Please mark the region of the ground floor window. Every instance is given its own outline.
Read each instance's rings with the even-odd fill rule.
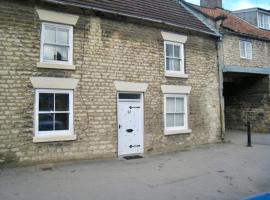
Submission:
[[[170,94],[166,94],[165,97],[165,117],[165,127],[166,131],[182,130],[187,129],[187,97],[186,95]]]
[[[58,90],[40,89],[36,89],[35,104],[35,135],[58,135],[73,134],[73,90]]]

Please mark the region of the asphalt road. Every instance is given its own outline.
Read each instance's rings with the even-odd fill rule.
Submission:
[[[270,191],[270,135],[253,135],[254,143],[253,147],[249,148],[245,146],[246,138],[245,134],[238,132],[231,132],[228,137],[231,141],[231,143],[209,145],[200,146],[202,147],[161,155],[153,155],[137,160],[124,160],[86,161],[57,164],[45,166],[36,166],[20,168],[5,168],[0,171],[0,200],[112,200],[146,200],[150,199],[161,200],[234,200],[239,199],[259,193]]]

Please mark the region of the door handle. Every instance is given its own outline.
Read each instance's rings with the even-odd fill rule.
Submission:
[[[135,108],[140,108],[140,106],[134,107],[131,106],[129,107],[130,109]]]
[[[141,146],[142,145],[130,145],[129,148],[132,148],[137,147],[137,148]]]
[[[128,133],[133,132],[133,129],[128,129],[126,130]]]

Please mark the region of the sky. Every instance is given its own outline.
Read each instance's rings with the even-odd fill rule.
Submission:
[[[265,9],[270,9],[270,0],[223,0],[223,6],[225,9],[232,10],[237,10],[249,8],[255,7],[259,7]],[[188,2],[193,3],[199,5],[200,1],[201,0],[185,0]]]

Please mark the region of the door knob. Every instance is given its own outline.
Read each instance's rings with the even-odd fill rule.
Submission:
[[[126,130],[128,133],[133,132],[133,129],[128,129]]]

